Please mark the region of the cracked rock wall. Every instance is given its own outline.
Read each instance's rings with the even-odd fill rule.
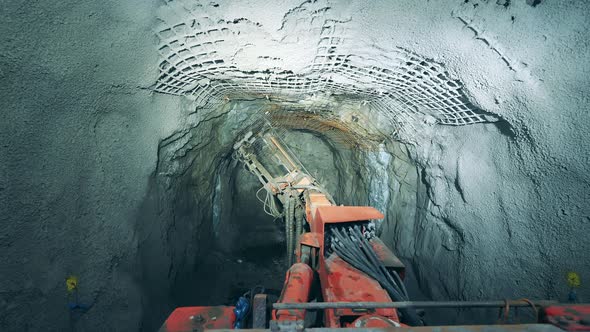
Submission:
[[[589,6],[583,1],[468,0],[446,1],[275,1],[271,7],[264,1],[126,1],[6,2],[0,11],[0,110],[0,223],[0,330],[153,330],[172,307],[182,302],[182,286],[195,278],[193,267],[207,251],[220,210],[214,210],[217,172],[238,134],[255,121],[261,104],[337,122],[378,150],[366,151],[366,171],[341,170],[343,175],[364,174],[363,183],[347,183],[342,200],[369,201],[387,212],[381,236],[412,266],[417,286],[425,297],[468,299],[526,296],[564,300],[568,291],[563,275],[571,269],[590,279],[590,244],[584,237],[590,230],[588,154],[589,27]],[[84,314],[70,312],[64,278],[74,273],[80,279],[80,301],[92,307]],[[356,158],[334,155],[334,164]],[[581,288],[579,298],[589,300],[588,288]],[[236,107],[244,99],[259,101]]]

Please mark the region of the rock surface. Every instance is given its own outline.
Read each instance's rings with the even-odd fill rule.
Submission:
[[[246,129],[255,125],[265,110],[317,116],[321,123],[341,126],[331,131],[313,124],[294,133],[295,145],[310,171],[330,187],[341,204],[373,204],[386,212],[380,235],[413,269],[412,283],[420,297],[436,299],[537,298],[567,300],[566,272],[577,271],[585,282],[590,278],[590,219],[588,117],[590,7],[583,1],[324,1],[278,0],[271,7],[265,1],[126,1],[5,2],[0,13],[0,142],[0,330],[155,330],[175,306],[189,304],[192,294],[213,301],[215,295],[193,287],[214,273],[246,266],[241,277],[247,287],[258,278],[252,272],[264,265],[263,279],[282,269],[280,255],[263,262],[237,257],[247,252],[243,243],[228,243],[224,236],[238,230],[230,221],[238,217],[265,220],[261,211],[239,216],[245,204],[263,210],[247,191],[257,186],[231,159],[231,146]],[[92,307],[86,312],[71,312],[64,280],[71,274],[79,277],[79,301]],[[233,278],[212,286],[223,300],[232,295]],[[438,82],[421,87],[420,67]],[[588,302],[590,293],[584,283],[577,296]],[[273,227],[262,226],[261,231],[273,235]],[[281,244],[280,234],[266,244]],[[351,142],[372,148],[346,146]]]

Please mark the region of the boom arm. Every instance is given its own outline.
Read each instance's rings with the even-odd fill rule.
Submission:
[[[257,176],[267,194],[265,201],[265,211],[277,218],[284,217],[288,262],[292,263],[297,239],[304,230],[304,219],[309,222],[309,217],[304,217],[304,212],[309,209],[310,197],[321,197],[329,204],[334,204],[333,199],[323,188],[305,169],[301,162],[292,154],[288,148],[280,143],[280,139],[268,129],[255,134],[249,132],[238,142],[234,146],[237,159],[244,163],[250,172]]]
[[[297,253],[297,262],[289,269],[280,302],[293,303],[309,301],[313,270],[318,272],[324,301],[334,302],[377,301],[406,300],[407,295],[397,272],[403,273],[403,265],[374,234],[374,225],[370,220],[383,218],[383,214],[371,207],[353,207],[337,206],[327,191],[307,172],[302,164],[269,129],[255,135],[250,131],[234,147],[237,156],[260,181],[267,192],[266,204],[276,217],[283,216],[285,220],[288,262],[292,262],[293,253]],[[344,327],[356,322],[363,325],[369,321],[377,326],[399,326],[399,318],[396,309],[378,309],[374,315],[344,309],[339,311],[325,310],[325,327]],[[279,310],[272,313],[276,321],[302,320],[305,315],[305,310]],[[281,213],[268,201],[270,196],[281,204]],[[303,233],[303,220],[307,221],[307,232]],[[364,243],[364,248],[354,249],[359,243]],[[375,247],[382,257],[376,256]],[[391,266],[385,267],[385,260]],[[342,281],[341,275],[348,277]]]

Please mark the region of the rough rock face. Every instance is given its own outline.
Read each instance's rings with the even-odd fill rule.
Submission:
[[[590,279],[589,241],[590,215],[588,131],[589,43],[586,36],[590,26],[588,5],[580,1],[350,1],[278,1],[270,7],[265,1],[114,1],[8,2],[0,12],[0,106],[0,203],[0,330],[154,330],[174,306],[229,301],[238,278],[246,284],[276,277],[280,288],[281,255],[258,261],[260,247],[280,248],[280,233],[253,196],[257,183],[232,162],[231,149],[237,138],[265,118],[281,129],[308,169],[332,190],[340,204],[371,204],[386,212],[380,235],[412,268],[410,280],[418,298],[467,299],[518,297],[565,299],[569,290],[563,276],[573,270]],[[86,312],[71,312],[64,280],[69,275],[79,276],[79,301],[92,307]],[[233,279],[222,276],[227,268],[242,272]],[[590,293],[582,287],[577,296],[588,301]],[[269,235],[248,242],[256,233]]]

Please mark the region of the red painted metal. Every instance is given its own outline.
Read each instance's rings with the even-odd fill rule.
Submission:
[[[374,280],[351,266],[334,254],[327,259],[324,255],[324,232],[326,224],[344,223],[376,219],[383,219],[383,214],[371,207],[331,206],[324,194],[311,194],[306,210],[311,232],[301,235],[298,251],[300,257],[300,245],[316,248],[319,261],[316,267],[319,275],[324,301],[335,302],[347,302],[351,301],[370,302],[387,302],[391,301],[386,291]],[[193,307],[189,308],[179,308],[171,315],[163,326],[161,331],[189,331],[196,328],[206,329],[213,328],[231,328],[235,319],[232,307]],[[387,309],[364,310],[352,309],[327,309],[324,314],[326,327],[343,327],[352,326],[355,321],[359,324],[369,326],[384,326],[392,321],[399,322],[396,309]],[[288,303],[306,303],[309,298],[314,272],[308,264],[296,263],[287,272],[283,289],[279,302]],[[305,310],[275,310],[272,315],[274,320],[287,321],[296,321],[305,319]],[[393,261],[393,254],[382,248],[378,242],[375,246],[380,249],[380,256],[385,260]],[[211,320],[211,309],[215,315],[220,314],[215,320]],[[201,317],[198,323],[194,321],[193,317]],[[221,313],[218,308],[230,308]]]
[[[399,323],[388,318],[376,315],[364,315],[355,320],[350,326],[354,328],[381,328],[396,327],[400,327]]]
[[[297,247],[296,254],[297,258],[297,262],[302,263],[301,259],[302,249],[303,246],[310,247],[310,259],[311,261],[307,263],[313,268],[311,269],[317,269],[317,259],[318,253],[323,246],[323,238],[317,233],[308,232],[303,234],[299,238],[299,244]]]
[[[327,259],[321,261],[319,272],[323,295],[325,302],[390,302],[391,299],[385,290],[380,286],[378,282],[351,266],[336,255],[333,254]],[[399,322],[396,309],[376,309],[372,311],[367,310],[345,309],[326,309],[324,312],[324,326],[333,328],[350,326],[358,317],[369,315],[378,315]]]
[[[427,326],[409,327],[401,326],[404,328],[394,327],[382,327],[366,328],[359,331],[366,332],[564,332],[553,325],[545,324],[517,324],[515,325],[470,325],[448,326]],[[307,328],[301,332],[359,332],[358,328],[322,328]],[[272,332],[272,330],[266,329],[256,329],[250,330],[247,332]],[[215,332],[232,332],[232,330],[219,330]]]
[[[323,244],[323,237],[321,237],[319,233],[309,232],[301,235],[299,239],[299,244],[301,245],[305,245],[310,247],[319,248],[324,245]]]
[[[327,260],[324,253],[325,233],[325,225],[379,219],[385,216],[373,207],[363,206],[334,206],[326,204],[325,198],[319,195],[317,197],[311,196],[310,203],[307,209],[308,213],[308,222],[312,233],[304,234],[301,238],[301,244],[320,247],[318,270],[324,302],[390,302],[391,298],[379,283],[362,272],[354,268],[333,253]],[[353,326],[354,322],[376,324],[382,326],[391,326],[400,321],[396,309],[389,309],[362,310],[344,309],[328,309],[324,311],[324,327],[336,328]],[[385,246],[379,239],[372,245],[379,250],[378,257],[392,267],[403,268],[403,264]]]
[[[391,269],[397,272],[402,280],[405,278],[405,266],[393,252],[377,237],[375,237],[369,241],[377,256],[386,268]]]
[[[566,331],[590,331],[590,304],[573,305],[560,305],[550,306],[543,308],[541,320],[554,325]]]
[[[316,213],[316,220],[323,223],[335,223],[353,221],[358,221],[378,219],[383,219],[384,215],[375,208],[368,206],[318,206]]]
[[[281,303],[304,303],[308,302],[312,281],[313,283],[313,271],[309,265],[301,263],[294,263],[287,272],[281,296],[278,302]],[[282,320],[303,320],[305,316],[305,310],[295,310],[277,310],[273,311],[273,319]]]
[[[306,205],[305,203],[306,218],[311,228],[312,233],[317,231],[313,228],[315,223],[312,221],[316,220],[317,211],[316,211],[318,207],[325,206],[332,206],[332,204],[324,193],[312,192],[307,191],[305,194],[306,200],[305,198]]]
[[[232,328],[235,320],[235,315],[233,311],[234,307],[232,306],[206,306],[201,307],[182,307],[175,309],[158,331],[163,332],[185,332],[202,331],[208,329],[228,329]]]

